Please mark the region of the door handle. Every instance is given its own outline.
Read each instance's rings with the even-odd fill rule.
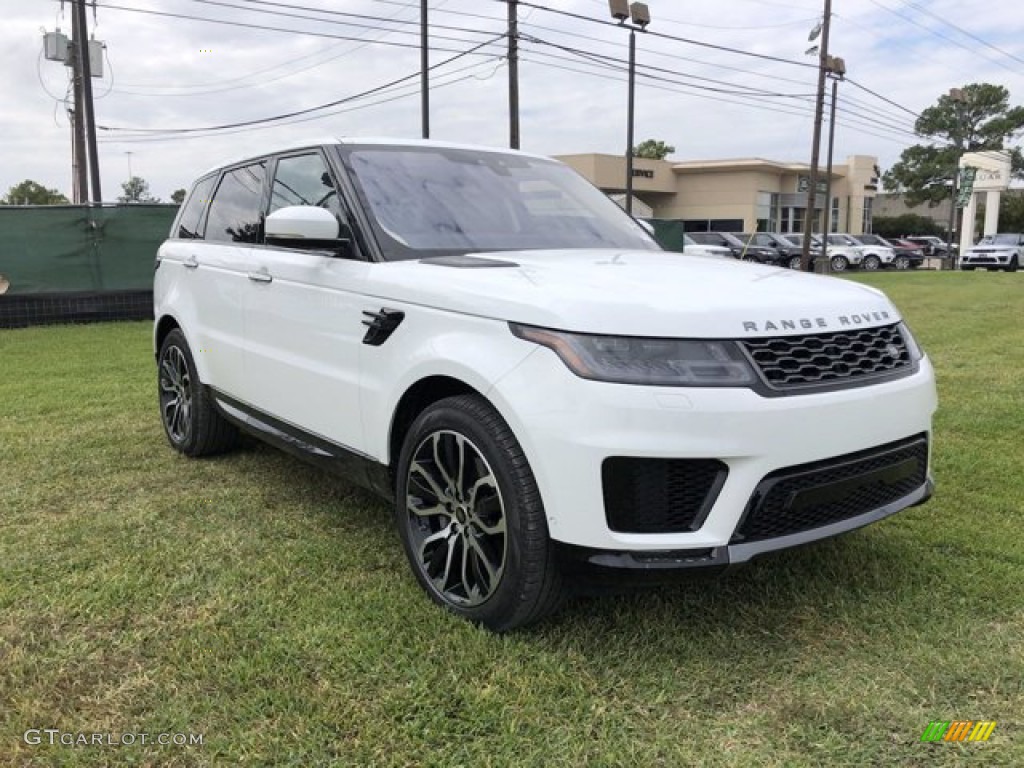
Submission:
[[[265,269],[260,271],[248,272],[248,278],[252,281],[262,283],[269,283],[273,280],[272,276]]]
[[[191,270],[198,268],[199,264],[198,260],[196,259],[194,255],[190,255],[182,262],[184,267]]]

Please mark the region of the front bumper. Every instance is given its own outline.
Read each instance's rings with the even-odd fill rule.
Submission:
[[[929,476],[925,484],[906,496],[872,511],[832,524],[793,534],[755,542],[730,544],[713,548],[677,550],[635,551],[617,551],[583,547],[556,542],[556,553],[561,569],[566,573],[600,583],[605,580],[611,584],[623,584],[630,581],[645,582],[657,582],[669,579],[681,571],[717,572],[748,562],[757,557],[831,538],[863,527],[883,519],[907,508],[928,502],[934,491],[934,480]]]
[[[930,444],[931,417],[937,403],[932,367],[925,357],[913,375],[869,386],[810,394],[768,398],[747,389],[650,387],[586,381],[573,375],[551,350],[538,348],[487,393],[517,435],[535,476],[546,510],[550,535],[556,542],[614,557],[626,554],[637,561],[715,565],[739,562],[766,551],[793,546],[864,525],[926,499],[928,447],[924,448],[924,471],[914,487],[901,487],[905,496],[836,523],[830,520],[811,531],[759,541],[738,541],[736,537],[755,492],[771,475],[920,437]],[[665,532],[642,532],[609,523],[602,467],[611,458],[712,461],[725,465],[728,473],[693,527]]]

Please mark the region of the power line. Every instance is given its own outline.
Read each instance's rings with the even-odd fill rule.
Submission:
[[[789,64],[800,67],[817,69],[817,65],[795,60],[763,54],[678,36],[654,31],[648,28],[643,33],[648,36],[671,40],[697,46],[755,58]],[[519,4],[526,7],[609,27],[620,27],[617,23],[572,12],[545,7],[520,0]],[[509,0],[491,0],[505,5]]]
[[[918,4],[909,0],[903,0],[904,6],[910,6],[923,13],[960,32],[964,35],[999,53],[1000,53],[1018,62],[1024,64],[1024,59],[990,43],[978,36],[961,27],[960,27],[941,16]]]
[[[283,61],[265,69],[253,71],[241,76],[207,83],[173,85],[164,85],[149,83],[125,83],[129,87],[151,88],[155,90],[203,88],[208,89],[181,94],[169,93],[162,94],[167,96],[192,95],[227,92],[227,91],[261,86],[271,82],[275,82],[336,60],[360,50],[390,34],[394,30],[383,30],[380,36],[368,40],[360,34],[360,44],[349,47],[337,54],[292,71],[284,73],[276,77],[260,79],[255,82],[222,88],[218,86],[244,81],[298,62],[322,56],[343,43],[332,43],[325,49]],[[395,3],[401,7],[386,19],[390,22],[404,11],[413,9],[412,2]],[[149,95],[136,91],[119,89],[117,93],[126,93],[136,95]],[[441,5],[449,0],[441,0]]]
[[[233,123],[196,128],[155,129],[108,126],[96,126],[105,131],[121,131],[143,133],[172,133],[176,134],[206,132],[273,122],[329,108],[365,97],[418,77],[421,73],[417,71],[382,85],[371,88],[354,95],[312,107],[272,116]],[[428,69],[433,70],[451,63],[501,39],[506,35],[501,34],[433,65]]]
[[[295,118],[271,125],[265,124],[226,130],[214,133],[198,133],[181,135],[139,136],[101,138],[101,143],[109,144],[165,142],[226,136],[260,130],[294,125],[370,108],[413,96],[418,96],[420,92],[418,84],[407,84],[398,88],[407,90],[403,93],[398,93],[380,99],[332,110],[321,114]],[[451,80],[443,81],[439,78],[431,84],[431,91],[473,79],[481,79],[471,74]],[[480,67],[491,62],[478,61],[440,77],[445,78],[462,71]],[[488,78],[494,75],[495,69]]]
[[[948,42],[976,55],[977,51],[973,48],[967,46],[955,39],[919,22],[911,16],[905,15],[894,9],[887,6],[876,0],[870,0],[874,5],[920,28],[933,36]],[[1013,68],[1006,65],[999,61],[986,57],[987,60],[1012,72],[1017,72]]]
[[[322,38],[360,42],[365,42],[364,38],[310,30],[302,30],[230,20],[214,19],[214,18],[145,9],[103,3],[99,6],[106,9],[204,22],[229,26],[288,33]],[[418,44],[379,40],[373,44],[391,47],[410,49],[420,49]],[[431,49],[438,52],[457,53],[458,49],[439,47],[435,46]],[[463,42],[473,42],[475,41],[459,40]]]
[[[674,52],[671,53],[654,49],[645,48],[644,54],[684,61],[727,70],[783,82],[805,85],[807,81],[772,74],[768,74],[748,69],[726,65],[702,59],[684,56]],[[519,25],[544,32],[563,35],[569,37],[594,42],[612,44],[612,41],[576,32],[572,32],[530,23],[524,23]]]
[[[790,94],[771,92],[749,86],[738,86],[729,82],[651,65],[643,65],[643,68],[650,71],[670,74],[732,87],[731,89],[703,86],[706,90],[717,92],[735,94],[748,93],[791,98],[804,96],[804,94]],[[586,58],[597,60],[601,63],[612,63],[617,66],[625,66],[627,62],[616,57],[593,53],[576,48],[561,45],[530,36],[522,36],[522,40],[529,42],[548,46]]]

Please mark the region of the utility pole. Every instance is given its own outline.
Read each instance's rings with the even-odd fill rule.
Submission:
[[[508,72],[510,135],[510,149],[520,149],[519,99],[518,64],[518,23],[517,18],[518,0],[508,0],[508,58],[509,68]]]
[[[72,70],[74,109],[68,111],[72,126],[72,166],[73,170],[72,199],[75,204],[85,203],[88,198],[88,175],[85,146],[85,123],[82,118],[84,101],[81,70],[79,65],[78,48],[81,41],[86,39],[79,26],[79,18],[77,13],[72,13],[72,48],[70,57]]]
[[[428,0],[421,0],[420,8],[421,38],[421,114],[422,138],[426,139],[430,138],[429,111],[429,75],[428,20]]]
[[[804,234],[801,259],[801,269],[809,272],[811,239],[813,234],[814,213],[817,191],[821,133],[823,118],[825,86],[831,13],[831,0],[824,0],[824,14],[819,55],[818,81],[815,108],[815,118],[812,143],[812,154],[810,168],[806,212],[805,210]],[[824,264],[828,262],[827,233],[825,234],[822,257],[820,263]],[[830,201],[825,201],[828,206]]]
[[[74,53],[78,63],[78,70],[82,83],[82,102],[76,112],[76,120],[84,123],[88,153],[91,185],[91,202],[98,204],[102,202],[96,133],[87,30],[86,0],[73,0],[74,10],[74,19],[77,23],[77,28],[74,32]]]
[[[958,184],[960,172],[959,164],[965,145],[964,137],[957,135],[956,140],[953,168],[950,184],[950,209],[947,257],[941,269],[952,270],[956,268],[956,263],[954,245],[954,231],[956,227],[956,217],[958,205]],[[964,89],[958,88],[950,88],[948,96],[956,112],[958,133],[964,133],[963,128],[962,105],[967,101]]]

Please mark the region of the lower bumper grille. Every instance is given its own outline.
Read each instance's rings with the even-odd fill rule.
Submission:
[[[677,533],[697,530],[703,523],[716,499],[728,473],[727,467],[722,461],[706,459],[660,459],[621,457],[609,457],[602,464],[602,479],[606,519],[611,530],[626,533]]]
[[[766,476],[757,487],[749,502],[731,543],[759,541],[802,532],[849,519],[872,511],[903,498],[926,483],[927,478],[928,442],[926,434],[864,451],[776,471]]]

